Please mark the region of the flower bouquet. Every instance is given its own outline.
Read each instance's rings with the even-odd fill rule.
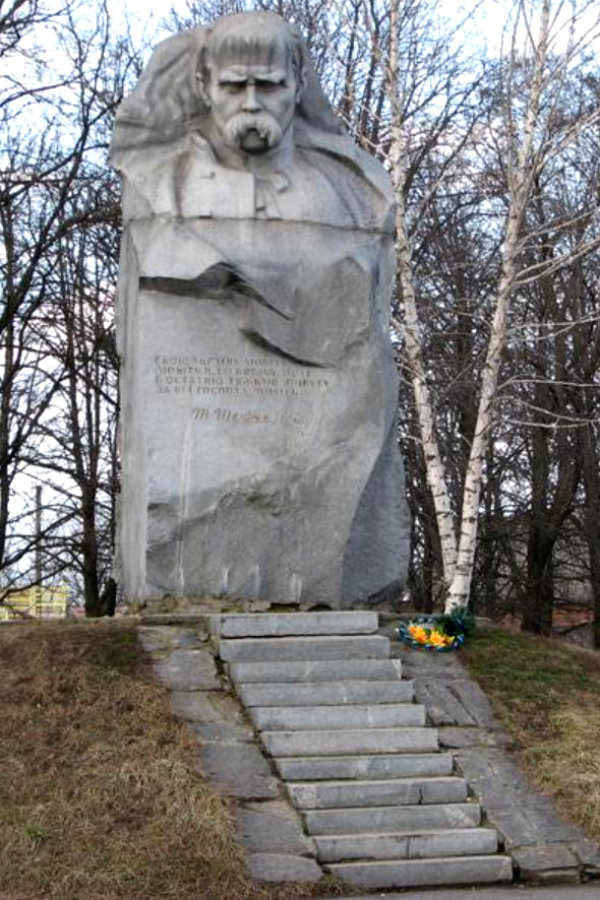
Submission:
[[[418,616],[409,621],[400,623],[397,629],[400,640],[411,647],[429,649],[444,652],[458,649],[464,644],[466,636],[474,630],[475,624],[473,615],[467,611],[452,615],[430,616]]]

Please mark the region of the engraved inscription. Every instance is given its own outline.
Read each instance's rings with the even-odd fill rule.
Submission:
[[[154,362],[154,372],[157,389],[160,394],[189,394],[197,396],[238,397],[297,397],[324,394],[331,387],[330,379],[321,371],[277,360],[268,360],[258,357],[235,358],[231,357],[205,357],[170,355],[156,355]]]
[[[305,428],[307,424],[306,417],[294,414],[286,413],[277,414],[264,412],[257,410],[245,410],[221,407],[214,409],[203,407],[196,407],[193,411],[194,420],[200,422],[214,422],[223,424],[244,425],[274,425],[291,428]]]

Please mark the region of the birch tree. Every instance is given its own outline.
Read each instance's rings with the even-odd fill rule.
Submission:
[[[495,294],[487,349],[481,373],[477,412],[466,470],[458,521],[454,516],[450,499],[447,469],[440,450],[422,346],[413,261],[407,218],[407,174],[410,149],[403,115],[401,65],[398,48],[400,2],[393,2],[390,8],[390,43],[387,84],[391,115],[390,160],[397,207],[398,282],[402,301],[402,318],[393,322],[403,335],[431,493],[433,497],[440,538],[447,612],[455,612],[468,604],[476,550],[483,469],[494,416],[500,371],[507,339],[511,299],[520,282],[543,275],[544,266],[526,271],[523,259],[528,239],[526,215],[534,188],[535,178],[556,148],[549,140],[550,125],[570,63],[581,48],[576,37],[576,17],[571,19],[567,50],[559,55],[556,42],[560,32],[565,30],[564,17],[566,4],[547,0],[534,4],[521,0],[516,3],[508,53],[503,63],[503,116],[489,125],[499,131],[504,160],[506,211],[502,232],[500,272]],[[562,135],[562,147],[595,118],[595,114]],[[521,37],[525,44],[522,52],[518,51]],[[438,186],[432,185],[432,197]]]

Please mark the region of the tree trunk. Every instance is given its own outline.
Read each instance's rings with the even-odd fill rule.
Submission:
[[[485,363],[482,372],[478,412],[465,480],[456,563],[446,602],[446,612],[450,614],[467,607],[469,599],[475,559],[483,465],[493,420],[493,403],[496,396],[500,367],[505,347],[509,307],[517,274],[517,263],[520,247],[520,232],[530,194],[533,175],[535,171],[535,137],[543,87],[548,45],[550,17],[550,1],[543,0],[539,36],[535,46],[536,56],[530,84],[522,135],[518,143],[514,168],[508,168],[509,201],[502,255],[502,272],[499,284]]]
[[[82,558],[82,567],[84,586],[84,600],[86,616],[92,618],[102,616],[98,573],[98,550],[95,517],[95,506],[94,499],[87,498],[82,500],[83,537],[81,546]]]
[[[11,464],[10,455],[10,441],[9,434],[12,395],[13,375],[13,325],[10,321],[4,333],[4,362],[1,381],[0,412],[0,569],[4,566],[5,560],[9,520],[9,500],[11,484],[10,471]]]
[[[543,522],[534,522],[531,526],[528,539],[527,550],[527,576],[524,594],[524,600],[522,624],[522,630],[544,635],[550,635],[552,630],[553,594],[553,583],[552,556],[556,535],[549,533]]]
[[[600,648],[600,484],[599,463],[593,426],[589,424],[584,430],[582,442],[582,467],[585,496],[585,511],[584,515],[585,531],[585,537],[589,551],[590,571],[594,608],[593,634],[594,648]]]
[[[113,617],[115,614],[118,587],[116,581],[111,576],[107,581],[103,590],[100,596],[99,605],[100,615],[103,616]]]

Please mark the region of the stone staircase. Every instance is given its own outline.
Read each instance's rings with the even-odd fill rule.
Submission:
[[[211,628],[229,675],[292,801],[303,817],[306,833],[313,839],[321,867],[349,885],[369,889],[504,882],[512,880],[512,859],[498,853],[498,833],[481,825],[482,813],[463,778],[455,774],[452,756],[439,750],[437,730],[425,723],[425,708],[413,702],[413,683],[401,679],[400,661],[390,658],[390,641],[379,634],[376,612],[356,612],[223,615],[212,617]]]

